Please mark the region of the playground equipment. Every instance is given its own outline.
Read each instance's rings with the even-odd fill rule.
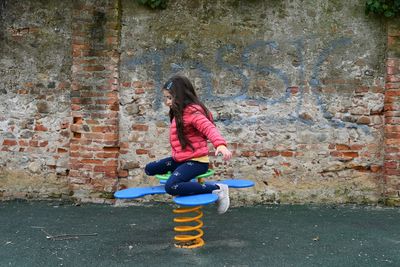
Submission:
[[[202,206],[216,202],[219,197],[215,194],[210,193],[208,194],[202,194],[187,196],[177,196],[173,198],[173,201],[181,207],[173,209],[173,213],[178,215],[174,218],[174,222],[185,225],[179,225],[174,227],[174,231],[178,233],[174,237],[176,247],[183,248],[195,248],[203,246],[205,243],[203,239],[204,232],[202,228],[205,225],[201,219],[203,217]],[[166,193],[164,186],[171,173],[167,173],[154,176],[160,180],[160,185],[148,187],[130,188],[115,192],[114,196],[118,199],[133,199],[142,197],[147,195],[162,194]],[[249,180],[229,179],[227,180],[217,181],[220,183],[226,184],[231,188],[245,188],[254,186],[254,182]],[[208,170],[208,171],[192,180],[201,183],[217,183],[216,181],[205,181],[204,179],[214,175],[214,170]]]

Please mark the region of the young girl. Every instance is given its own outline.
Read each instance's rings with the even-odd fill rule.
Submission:
[[[224,184],[201,184],[197,182],[191,182],[192,179],[201,174],[207,172],[209,163],[208,153],[209,155],[207,140],[211,141],[216,150],[214,155],[222,154],[224,160],[230,160],[233,154],[226,148],[226,142],[217,129],[213,121],[211,113],[198,98],[195,92],[194,88],[189,79],[183,76],[177,75],[169,79],[163,87],[164,102],[170,108],[169,115],[171,124],[169,138],[173,156],[147,164],[145,168],[145,173],[151,176],[158,174],[164,174],[171,170],[172,173],[165,185],[165,189],[168,194],[181,196],[208,193],[213,193],[218,195],[217,205],[219,214],[225,213],[229,207],[230,202],[228,186]]]

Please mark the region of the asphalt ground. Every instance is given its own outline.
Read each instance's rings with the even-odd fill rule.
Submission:
[[[174,215],[172,211],[175,205],[163,203],[149,203],[138,206],[121,206],[94,204],[86,204],[76,205],[72,203],[52,202],[11,201],[0,203],[0,266],[127,266],[320,266],[400,266],[400,208],[361,206],[276,205],[231,208],[226,214],[218,215],[213,205],[204,208],[204,234],[205,246],[195,249],[187,249],[175,248],[173,240]]]

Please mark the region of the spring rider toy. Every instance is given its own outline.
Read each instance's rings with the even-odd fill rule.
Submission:
[[[174,218],[174,222],[185,225],[179,225],[174,227],[174,231],[178,233],[174,237],[175,241],[175,246],[179,248],[195,248],[202,247],[205,243],[202,237],[205,234],[202,228],[204,224],[201,219],[203,216],[202,207],[215,202],[219,197],[215,194],[210,193],[208,194],[202,194],[187,196],[177,196],[173,198],[173,201],[181,207],[173,209],[173,213],[178,215]],[[125,189],[115,192],[114,196],[118,199],[133,199],[142,197],[147,195],[160,194],[166,194],[164,186],[171,173],[155,175],[156,178],[160,180],[160,185],[156,186],[132,188]],[[231,188],[245,188],[254,186],[254,182],[248,180],[228,179],[217,182],[220,183],[226,184]],[[204,179],[213,175],[215,171],[210,169],[205,173],[196,177],[194,180],[200,183],[217,183],[216,181],[205,181]]]

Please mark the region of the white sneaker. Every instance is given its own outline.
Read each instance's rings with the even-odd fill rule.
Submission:
[[[217,206],[217,210],[219,214],[223,214],[224,213],[228,210],[230,203],[229,193],[229,189],[228,185],[224,184],[220,184],[218,183],[215,185],[219,186],[220,189],[219,189],[212,191],[212,193],[218,195]]]

